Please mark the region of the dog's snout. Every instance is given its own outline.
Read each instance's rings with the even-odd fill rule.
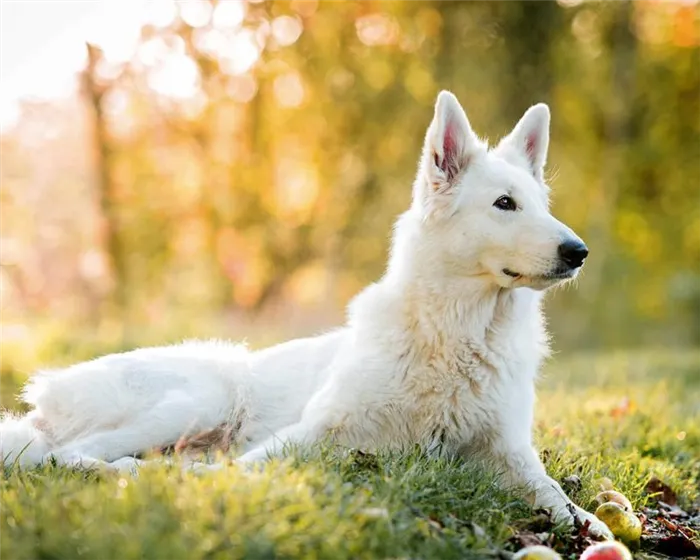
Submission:
[[[582,265],[589,252],[587,247],[581,240],[575,239],[570,239],[558,245],[558,253],[561,259],[571,268],[578,268]]]

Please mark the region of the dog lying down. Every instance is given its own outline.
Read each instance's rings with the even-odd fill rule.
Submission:
[[[589,251],[573,231],[550,215],[543,173],[549,141],[549,109],[544,103],[529,108],[510,134],[491,149],[475,135],[458,100],[449,92],[440,92],[426,137],[409,209],[396,221],[388,267],[382,279],[363,290],[349,305],[346,326],[317,337],[295,340],[256,352],[225,342],[193,342],[116,354],[32,377],[22,396],[33,408],[25,417],[6,417],[0,426],[3,459],[27,468],[52,458],[60,464],[121,469],[139,464],[133,455],[177,443],[183,435],[212,430],[242,453],[234,460],[242,465],[280,454],[287,445],[306,445],[328,438],[340,445],[370,450],[421,445],[427,452],[438,448],[445,453],[485,459],[501,473],[504,486],[529,487],[534,506],[550,508],[556,521],[589,521],[592,535],[611,537],[604,523],[570,502],[558,483],[548,476],[531,442],[536,375],[548,345],[540,304],[544,290],[575,278]]]

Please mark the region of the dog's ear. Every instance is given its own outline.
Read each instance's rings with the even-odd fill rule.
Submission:
[[[549,140],[550,112],[547,104],[541,103],[529,108],[509,135],[503,138],[495,150],[501,153],[504,158],[515,164],[524,165],[533,175],[537,179],[541,181],[543,177],[543,172],[546,162]]]
[[[448,194],[456,183],[460,173],[466,169],[474,153],[482,147],[481,143],[474,133],[464,111],[455,96],[447,91],[440,91],[436,101],[434,118],[427,131],[423,154],[423,169],[426,176],[428,190],[440,194]]]

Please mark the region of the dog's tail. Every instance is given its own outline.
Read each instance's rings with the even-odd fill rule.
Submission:
[[[0,421],[0,464],[6,468],[15,465],[26,467],[41,464],[43,457],[50,451],[50,446],[46,436],[43,432],[36,428],[32,417],[29,415],[22,417],[4,416]]]

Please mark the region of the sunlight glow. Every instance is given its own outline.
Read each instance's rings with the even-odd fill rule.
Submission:
[[[226,94],[234,100],[242,103],[246,103],[252,100],[257,92],[258,88],[255,78],[249,74],[244,74],[239,76],[232,76],[227,84],[226,89]]]
[[[7,98],[4,96],[0,96],[0,135],[7,133],[18,123],[20,115],[20,111],[18,103],[15,100]]]
[[[197,92],[199,88],[199,72],[196,63],[188,56],[181,54],[170,54],[159,66],[150,73],[148,82],[150,87],[156,92],[170,97],[184,99],[194,96]]]
[[[227,34],[217,29],[208,30],[202,29],[194,30],[193,37],[193,42],[197,50],[212,57],[217,58],[222,54],[226,52],[228,48],[228,39]]]
[[[297,18],[284,15],[274,19],[272,23],[272,34],[276,41],[281,46],[287,46],[292,44],[297,41],[301,34],[303,29],[301,21]]]
[[[245,4],[243,1],[233,0],[219,3],[214,10],[212,23],[215,28],[220,29],[224,29],[237,28],[243,21],[246,11]]]
[[[151,38],[140,44],[142,25],[164,28],[173,24],[178,16],[193,29],[193,41],[199,51],[219,60],[222,71],[232,77],[227,86],[228,94],[238,102],[248,102],[257,93],[257,81],[249,72],[258,61],[270,37],[278,46],[288,46],[297,41],[303,30],[301,18],[295,15],[280,15],[271,22],[261,18],[255,28],[241,28],[246,15],[247,3],[237,0],[220,1],[215,7],[200,0],[175,1],[171,0],[106,0],[99,3],[77,6],[64,16],[64,2],[55,13],[54,26],[36,28],[32,24],[36,16],[34,12],[26,10],[16,16],[24,33],[11,36],[2,29],[7,38],[3,44],[10,52],[13,46],[21,44],[37,45],[29,64],[20,65],[3,75],[3,88],[0,94],[0,132],[7,132],[18,122],[21,112],[19,100],[26,98],[51,99],[70,97],[78,92],[78,76],[85,66],[87,59],[86,42],[102,50],[105,59],[98,62],[97,75],[108,81],[118,75],[124,64],[130,61],[149,69],[148,84],[156,93],[182,101],[198,96],[200,76],[195,62],[186,55],[183,41],[180,37],[160,36]],[[287,74],[277,78],[274,85],[275,96],[282,107],[295,107],[303,102],[306,92],[298,75]],[[295,11],[306,16],[316,10],[316,1],[295,2]],[[375,35],[391,30],[390,21],[381,16],[374,22]],[[47,36],[47,30],[64,29]]]
[[[164,28],[172,24],[177,16],[177,9],[174,0],[151,0],[146,3],[146,12],[144,22],[159,28]]]
[[[77,4],[55,2],[55,8],[48,15],[52,20],[52,26],[36,23],[36,13],[17,5],[8,9],[4,16],[11,14],[13,25],[3,24],[3,50],[7,53],[13,52],[22,53],[25,59],[18,55],[6,55],[3,60],[13,63],[3,67],[3,86],[0,92],[0,132],[6,132],[17,122],[20,115],[19,100],[28,98],[43,100],[65,98],[78,92],[78,75],[85,66],[87,58],[86,42],[99,47],[104,53],[105,63],[97,67],[98,75],[114,76],[119,66],[132,59],[137,51],[142,26],[145,24],[163,28],[173,23],[179,8],[185,21],[195,27],[206,25],[212,17],[210,4],[203,2],[175,2],[171,0],[106,0],[101,2]],[[195,95],[197,91],[198,75],[193,62],[183,55],[184,45],[166,43],[161,39],[153,39],[140,47],[136,61],[152,67],[162,64],[149,79],[157,93],[179,98]],[[238,45],[243,57],[234,67],[244,73],[259,57],[258,48],[244,42]],[[241,18],[241,8],[238,2],[224,2],[233,5],[220,9],[225,21],[232,22]]]
[[[129,92],[122,88],[114,88],[104,94],[102,103],[103,109],[110,120],[112,133],[117,137],[125,138],[129,136],[135,126],[134,120],[130,110],[130,99]]]
[[[143,43],[139,48],[137,54],[137,60],[145,66],[153,66],[166,57],[169,51],[167,44],[161,37],[155,37]]]
[[[302,154],[292,152],[280,158],[276,171],[275,194],[278,210],[289,219],[305,220],[312,209],[319,195],[319,182],[316,169],[300,158]]]
[[[177,3],[180,10],[180,15],[183,21],[192,27],[195,28],[203,27],[209,23],[212,15],[212,7],[210,3],[199,0],[186,0]]]
[[[33,45],[42,45],[35,49],[31,58],[9,70],[3,64],[2,79],[2,87],[0,91],[0,133],[7,133],[18,121],[21,115],[19,102],[22,98],[41,100],[67,97],[75,93],[77,86],[76,74],[85,66],[87,59],[87,52],[84,42],[75,41],[70,31],[66,31],[49,41],[43,40],[38,37],[33,39]],[[26,35],[22,40],[32,42]],[[6,44],[3,40],[3,49]]]
[[[314,261],[296,271],[291,277],[286,286],[286,290],[290,291],[290,296],[302,305],[313,305],[322,302],[327,293],[326,286],[329,280],[329,276],[327,267],[324,262]]]
[[[358,37],[363,44],[370,46],[383,45],[387,45],[395,43],[399,35],[399,27],[396,21],[388,15],[380,13],[376,13],[361,17],[356,20],[356,29]]]
[[[116,64],[127,62],[135,52],[139,41],[142,22],[142,6],[138,3],[126,3],[113,1],[101,4],[101,12],[91,18],[86,18],[82,23],[82,37],[89,43],[99,47],[104,52],[104,56],[107,61]]]
[[[15,74],[8,77],[7,82],[3,75],[3,91],[7,88],[13,93],[27,97],[45,99],[70,95],[75,89],[75,74],[83,68],[87,59],[87,51],[85,45],[72,41],[66,41],[67,37],[63,36],[48,45],[39,52],[35,60],[45,71],[39,72],[33,67],[28,65]]]
[[[285,107],[297,107],[303,102],[305,95],[305,91],[303,83],[298,73],[294,72],[290,72],[276,77],[273,84],[273,89],[275,97],[279,105]]]
[[[222,70],[227,73],[235,75],[246,73],[257,61],[260,55],[260,51],[253,31],[245,29],[237,33],[230,39],[226,37],[227,43],[225,47],[218,53],[222,57],[221,64]]]
[[[255,39],[257,44],[261,51],[264,50],[267,44],[267,41],[271,33],[271,26],[269,21],[263,18],[260,22],[255,32]]]

